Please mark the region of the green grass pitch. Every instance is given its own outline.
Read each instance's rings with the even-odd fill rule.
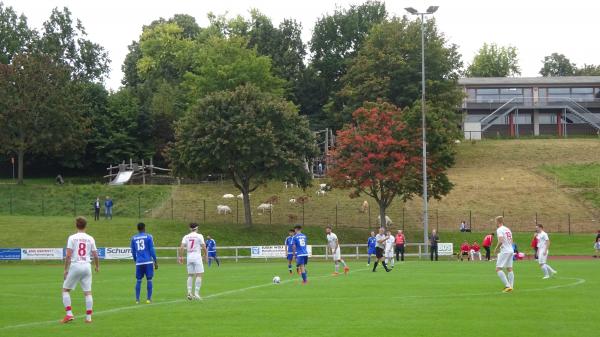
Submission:
[[[598,317],[599,260],[559,260],[550,262],[559,273],[554,279],[542,280],[542,274],[535,262],[516,262],[515,292],[503,294],[492,262],[412,261],[397,264],[390,274],[380,269],[376,274],[370,271],[363,260],[349,260],[351,273],[347,276],[332,277],[333,263],[313,260],[309,265],[309,285],[301,286],[298,275],[288,276],[286,262],[224,262],[221,267],[207,268],[202,289],[203,301],[191,302],[184,299],[186,278],[185,266],[163,261],[156,275],[154,287],[154,304],[134,304],[134,266],[125,262],[102,263],[100,273],[94,275],[94,323],[89,325],[83,323],[84,304],[81,289],[75,290],[72,295],[76,320],[67,326],[57,323],[64,314],[60,294],[62,282],[62,266],[56,263],[3,263],[0,268],[0,336],[91,336],[321,336],[488,336],[561,336],[597,336],[600,329]],[[274,275],[282,276],[282,284],[270,284]]]

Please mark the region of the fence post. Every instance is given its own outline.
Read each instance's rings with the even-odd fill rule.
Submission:
[[[571,220],[570,213],[568,213],[568,234],[570,237],[571,233]]]
[[[367,209],[368,213],[368,220],[369,232],[371,229],[371,209],[370,207]]]
[[[436,209],[436,228],[439,233],[439,218],[438,209]]]
[[[172,197],[171,199],[171,220],[175,219],[174,218],[174,202]]]
[[[302,206],[302,224],[304,227],[305,223],[305,204],[303,201]]]
[[[538,214],[536,211],[535,216],[535,223],[537,226],[538,222]]]
[[[338,223],[338,201],[336,201],[335,212],[335,226],[337,229]]]
[[[402,212],[402,228],[404,232],[405,229],[405,208],[403,205]]]
[[[357,244],[356,249],[356,258],[358,261],[359,257],[359,247]]]
[[[473,230],[472,217],[472,212],[473,211],[469,210],[469,225],[471,229],[472,230]]]
[[[236,224],[239,224],[239,200],[240,199],[236,198]]]
[[[203,199],[203,222],[206,223],[206,201],[207,200]]]
[[[138,194],[138,217],[139,219],[143,218],[141,216],[141,194]]]

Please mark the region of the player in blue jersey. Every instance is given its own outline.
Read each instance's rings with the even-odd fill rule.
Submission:
[[[307,284],[307,275],[306,266],[308,262],[307,237],[302,232],[302,226],[297,224],[294,228],[295,234],[293,238],[293,250],[295,254],[297,267],[302,277],[302,284]]]
[[[292,269],[292,264],[294,257],[293,242],[293,238],[295,233],[294,229],[290,229],[288,233],[288,237],[286,238],[284,243],[287,257],[289,274],[291,275],[293,274]]]
[[[373,231],[372,230],[371,235],[368,239],[367,244],[368,261],[367,266],[370,266],[371,259],[371,255],[373,255],[375,254],[376,242],[375,232]]]
[[[140,299],[141,285],[143,277],[145,276],[147,281],[147,299],[146,303],[151,303],[152,299],[153,284],[152,280],[154,275],[154,270],[159,268],[158,267],[157,259],[154,247],[153,237],[145,232],[145,223],[138,223],[137,226],[139,233],[133,236],[131,240],[131,250],[134,261],[136,265],[136,284],[135,288],[136,294],[136,303],[139,303]]]
[[[205,242],[207,250],[208,260],[208,266],[210,267],[212,263],[213,259],[217,264],[219,266],[220,266],[220,262],[218,258],[217,259],[216,241],[213,239],[208,235],[207,234],[207,239]]]

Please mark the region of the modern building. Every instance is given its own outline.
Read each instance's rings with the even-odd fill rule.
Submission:
[[[466,139],[477,139],[495,137],[512,137],[550,135],[564,137],[571,135],[585,135],[600,134],[600,76],[574,76],[570,77],[517,77],[495,78],[463,78],[458,81],[466,96],[462,106],[463,116],[463,129]]]

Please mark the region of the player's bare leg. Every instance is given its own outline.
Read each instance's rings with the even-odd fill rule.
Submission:
[[[63,288],[62,291],[62,296],[63,304],[65,308],[66,316],[62,319],[61,323],[66,323],[71,322],[74,318],[71,305],[70,289],[67,289]]]

